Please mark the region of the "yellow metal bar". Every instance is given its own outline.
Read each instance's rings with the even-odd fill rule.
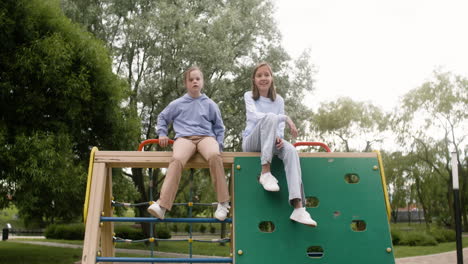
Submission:
[[[382,158],[381,154],[379,150],[374,150],[377,154],[380,171],[381,179],[384,195],[386,206],[387,213],[388,219],[389,221],[391,218],[391,209],[388,192],[387,189],[386,179],[384,170]]]
[[[84,223],[86,223],[88,211],[89,201],[90,192],[91,188],[92,176],[94,162],[95,152],[99,150],[98,149],[97,147],[93,147],[91,151],[88,170],[87,184],[85,198],[83,216],[84,214]]]

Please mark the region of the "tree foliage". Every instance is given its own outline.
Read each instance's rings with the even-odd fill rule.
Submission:
[[[311,125],[313,129],[322,139],[330,144],[335,151],[345,151],[343,152],[357,151],[370,152],[375,143],[381,143],[386,136],[384,132],[388,130],[389,119],[389,115],[378,107],[370,103],[355,101],[345,96],[334,101],[321,103],[316,113],[311,120]]]
[[[0,204],[3,208],[10,201],[5,197],[13,197],[13,201],[25,216],[36,219],[40,223],[44,221],[68,220],[79,215],[84,197],[83,193],[86,167],[88,161],[90,146],[98,146],[105,149],[128,149],[130,142],[129,138],[138,131],[138,123],[130,110],[121,106],[129,92],[125,83],[112,72],[108,53],[102,43],[89,34],[70,22],[61,12],[58,1],[19,0],[17,1],[1,1],[0,6],[0,36],[2,40],[0,52],[0,160],[2,165],[0,169]]]
[[[435,72],[432,79],[424,83],[404,96],[400,110],[395,116],[393,125],[398,135],[398,139],[402,148],[414,158],[414,162],[425,169],[420,169],[422,179],[427,180],[436,177],[435,181],[443,186],[445,201],[435,209],[441,212],[448,210],[448,213],[442,213],[436,216],[448,215],[448,222],[453,224],[452,168],[450,155],[451,151],[456,153],[459,166],[461,199],[463,220],[465,229],[468,229],[468,209],[466,205],[468,201],[468,172],[467,143],[468,129],[467,124],[468,110],[468,79],[445,72]],[[425,195],[431,195],[429,190]]]

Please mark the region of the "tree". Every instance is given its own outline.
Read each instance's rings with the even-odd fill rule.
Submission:
[[[138,132],[139,124],[132,111],[122,106],[123,100],[129,92],[125,83],[112,72],[108,54],[102,43],[70,22],[62,13],[57,1],[19,0],[0,2],[0,36],[2,40],[0,51],[0,160],[0,206],[5,207],[11,201],[4,197],[11,195],[21,214],[41,224],[61,220],[68,221],[80,215],[82,202],[84,198],[85,176],[91,146],[98,146],[107,149],[128,149],[131,137]]]
[[[400,150],[389,154],[383,153],[385,168],[385,173],[390,191],[391,197],[392,214],[394,221],[397,221],[396,217],[398,212],[398,208],[406,207],[410,208],[415,203],[423,209],[426,225],[428,229],[430,224],[435,217],[440,224],[445,224],[449,223],[449,211],[445,203],[441,203],[446,199],[445,195],[444,182],[423,162],[413,153],[403,154]]]
[[[435,174],[446,188],[445,194],[446,200],[445,206],[450,210],[449,216],[453,216],[452,182],[452,175],[450,151],[456,152],[459,165],[461,201],[464,228],[468,229],[467,205],[468,197],[467,130],[468,104],[468,82],[466,78],[449,73],[435,71],[432,79],[406,94],[403,99],[400,112],[396,114],[393,123],[398,135],[399,142],[406,152],[411,153],[421,165],[425,166],[423,178]],[[453,217],[450,221],[453,225]]]
[[[379,108],[369,103],[354,101],[348,97],[343,97],[331,102],[321,103],[317,112],[311,119],[311,125],[313,130],[324,140],[329,142],[330,146],[336,150],[340,150],[346,152],[357,151],[370,152],[374,144],[383,142],[386,136],[384,132],[388,130],[389,122],[389,115],[384,112]]]

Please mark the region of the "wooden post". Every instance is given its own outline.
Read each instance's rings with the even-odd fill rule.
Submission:
[[[96,163],[94,164],[89,203],[87,220],[82,258],[82,264],[95,264],[96,262],[97,250],[99,245],[100,231],[100,218],[103,207],[104,196],[106,177],[106,168],[105,163]]]
[[[114,222],[105,222],[102,228],[101,238],[102,256],[107,257],[115,257],[115,250],[113,244]],[[104,203],[103,208],[104,216],[108,216],[113,217],[113,212],[111,204],[112,200],[112,168],[107,168],[107,178],[105,186]]]

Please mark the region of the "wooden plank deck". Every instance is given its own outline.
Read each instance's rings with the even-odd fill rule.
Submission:
[[[149,151],[145,152],[135,151],[96,151],[94,163],[105,163],[108,167],[125,168],[123,167],[144,168],[166,168],[171,160],[172,156],[172,152]],[[373,152],[363,153],[324,152],[318,152],[316,153],[299,153],[300,157],[312,157],[335,158],[351,157],[356,158],[376,158],[378,154]],[[224,168],[231,168],[234,162],[234,157],[259,157],[261,153],[255,152],[223,152],[221,155],[223,160]],[[185,168],[208,168],[208,165],[205,159],[197,152],[189,161]]]

